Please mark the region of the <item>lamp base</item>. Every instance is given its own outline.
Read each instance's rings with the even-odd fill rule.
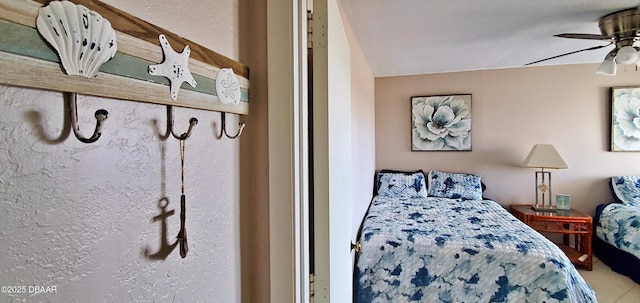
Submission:
[[[554,206],[544,205],[540,205],[538,206],[532,206],[531,209],[538,212],[556,212],[557,210],[558,209]]]

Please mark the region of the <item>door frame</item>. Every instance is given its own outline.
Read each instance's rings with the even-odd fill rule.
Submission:
[[[269,196],[270,278],[271,302],[309,302],[310,293],[309,280],[309,189],[309,160],[313,161],[314,229],[315,255],[314,302],[344,302],[352,297],[350,240],[351,234],[351,176],[351,108],[350,51],[337,0],[313,0],[313,87],[313,124],[314,160],[309,159],[308,103],[307,32],[307,0],[269,0],[267,6],[268,95],[269,141]]]
[[[269,222],[270,302],[309,302],[310,293],[309,280],[308,208],[308,136],[306,112],[307,76],[307,22],[306,17],[307,5],[306,0],[269,0],[267,4],[267,44],[268,82],[269,192]]]
[[[349,42],[337,0],[314,0],[312,28],[313,36],[313,152],[314,232],[314,256],[315,266],[314,289],[314,302],[352,302],[352,257],[350,249],[352,223],[352,184],[351,171],[352,153],[351,122],[352,118],[351,107],[351,62]]]

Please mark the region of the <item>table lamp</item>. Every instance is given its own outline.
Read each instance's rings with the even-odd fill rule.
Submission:
[[[536,201],[532,209],[536,211],[544,211],[551,212],[556,210],[552,200],[551,181],[551,173],[544,170],[545,168],[550,169],[566,169],[569,167],[551,144],[535,144],[522,164],[523,167],[540,168],[541,170],[535,172],[536,196]]]

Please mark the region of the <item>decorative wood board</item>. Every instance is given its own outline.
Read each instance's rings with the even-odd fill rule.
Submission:
[[[40,7],[49,3],[52,0],[0,0],[0,71],[0,83],[11,85],[79,93],[112,98],[241,114],[248,114],[249,70],[242,64],[110,6],[95,0],[74,0],[70,2],[82,5],[97,12],[109,21],[116,32],[118,50],[114,58],[103,65],[95,78],[87,78],[80,76],[69,76],[63,71],[57,54],[38,33],[35,27],[35,21]],[[196,89],[183,82],[177,100],[173,101],[170,97],[169,80],[163,77],[149,75],[147,71],[148,66],[162,62],[163,54],[158,39],[159,34],[164,34],[172,46],[180,52],[187,44],[191,50],[189,68],[198,84]],[[216,73],[222,68],[231,68],[238,77],[241,91],[240,104],[223,104],[216,95],[215,82]]]

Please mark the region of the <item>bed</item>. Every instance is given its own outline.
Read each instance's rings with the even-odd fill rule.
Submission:
[[[597,206],[594,218],[595,226],[595,234],[593,246],[593,252],[600,260],[614,271],[627,276],[640,285],[640,176],[613,176],[610,181],[611,191],[617,202],[601,204]]]
[[[596,302],[595,293],[557,246],[514,217],[496,202],[482,198],[482,184],[479,176],[431,171],[426,180],[423,172],[405,172],[381,171],[376,179],[377,190],[362,225],[360,234],[361,252],[357,255],[354,273],[354,302],[362,303],[367,302]]]

